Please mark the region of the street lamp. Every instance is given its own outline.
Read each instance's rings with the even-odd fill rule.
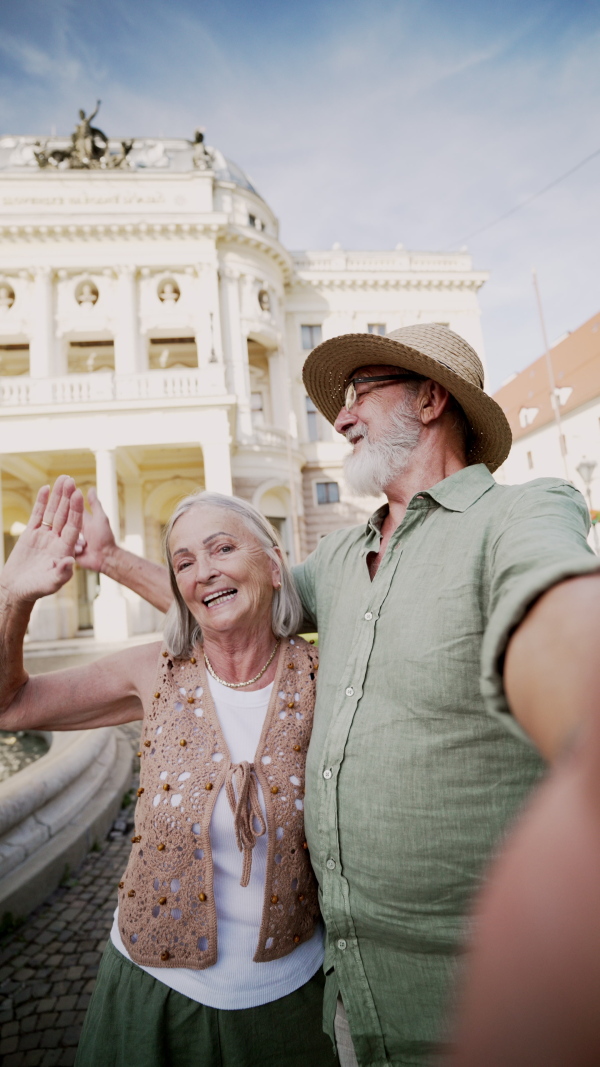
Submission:
[[[577,471],[584,483],[589,510],[591,515],[592,510],[591,489],[591,484],[597,464],[597,462],[584,457],[577,466]],[[596,554],[600,554],[596,524],[592,522],[594,545]]]

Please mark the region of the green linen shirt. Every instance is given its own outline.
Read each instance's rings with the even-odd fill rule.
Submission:
[[[314,727],[307,760],[305,809],[307,840],[320,887],[321,905],[327,932],[325,1024],[331,1034],[336,997],[341,990],[360,1067],[425,1064],[443,1033],[470,903],[491,854],[543,770],[543,762],[509,713],[502,684],[502,658],[509,635],[536,597],[561,579],[598,570],[600,562],[587,546],[588,512],[581,495],[568,483],[546,479],[511,488],[497,484],[484,465],[469,466],[411,499],[403,521],[393,534],[373,582],[365,558],[378,548],[387,505],[363,525],[329,534],[294,574],[307,616],[319,632],[320,666]]]

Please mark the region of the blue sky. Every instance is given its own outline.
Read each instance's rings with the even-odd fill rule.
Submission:
[[[340,0],[298,2],[201,0],[0,0],[0,133],[70,133],[78,107],[91,108],[98,96],[104,102],[97,123],[112,136],[190,135],[198,124],[206,127],[208,140],[245,169],[281,219],[283,241],[290,247],[392,248],[399,242],[416,251],[459,247],[467,236],[542,187],[600,147],[600,6],[593,0],[532,0],[528,3],[461,0]],[[600,155],[575,174],[506,221],[467,242],[477,267],[492,271],[481,296],[490,389],[537,357],[542,347],[531,282],[531,266],[537,266],[551,339],[577,327],[600,307]]]

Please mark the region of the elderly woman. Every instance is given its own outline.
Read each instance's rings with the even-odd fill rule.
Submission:
[[[5,729],[84,729],[142,720],[140,783],[131,856],[119,887],[117,914],[84,1027],[76,1063],[82,1067],[257,1065],[335,1065],[337,1059],[321,1029],[323,950],[316,889],[303,832],[304,761],[311,728],[317,663],[315,650],[295,634],[302,620],[300,605],[275,533],[267,521],[245,501],[200,492],[180,502],[166,530],[165,545],[175,601],[166,621],[164,642],[137,646],[84,667],[29,678],[23,666],[22,644],[34,600],[57,591],[72,575],[74,546],[82,526],[83,498],[71,478],[60,477],[53,488],[40,489],[30,521],[0,575],[0,725]]]

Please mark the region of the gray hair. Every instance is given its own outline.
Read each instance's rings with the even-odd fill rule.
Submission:
[[[237,497],[199,490],[180,501],[170,519],[164,532],[163,543],[174,601],[168,612],[164,629],[165,643],[173,655],[185,657],[190,655],[196,644],[202,640],[201,628],[183,600],[177,584],[169,544],[170,535],[177,520],[194,507],[210,506],[232,511],[241,517],[250,534],[258,541],[268,558],[277,564],[280,570],[281,588],[274,590],[272,608],[272,627],[274,635],[279,638],[287,637],[297,633],[302,624],[303,610],[279,536],[269,521],[251,504]]]

